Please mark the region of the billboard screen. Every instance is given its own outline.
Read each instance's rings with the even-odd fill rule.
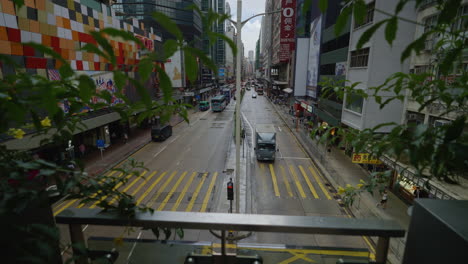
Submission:
[[[307,73],[307,95],[316,98],[317,94],[318,71],[319,65],[320,50],[321,36],[321,26],[322,18],[323,17],[319,16],[313,20],[311,24],[310,31],[310,36],[309,51]]]
[[[296,56],[295,65],[294,92],[294,96],[306,96],[306,89],[307,69],[308,57],[307,55],[309,51],[309,38],[297,38]]]
[[[285,62],[289,61],[290,55],[295,49],[295,39],[296,17],[296,0],[282,0],[281,4],[282,8],[281,17],[280,43],[279,58],[280,62]]]

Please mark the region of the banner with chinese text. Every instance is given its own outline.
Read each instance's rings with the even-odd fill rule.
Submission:
[[[295,36],[296,14],[296,0],[282,0],[281,4],[282,8],[281,17],[280,43],[279,58],[280,62],[285,62],[289,61],[291,57],[291,53],[295,50]]]

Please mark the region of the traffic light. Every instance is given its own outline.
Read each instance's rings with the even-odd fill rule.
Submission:
[[[233,184],[232,179],[231,177],[230,180],[227,184],[227,196],[228,200],[234,200],[234,188]]]

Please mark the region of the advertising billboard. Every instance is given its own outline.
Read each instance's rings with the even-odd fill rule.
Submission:
[[[309,47],[309,38],[297,38],[296,55],[295,65],[294,92],[294,96],[306,96],[306,92],[307,70],[308,57]]]
[[[184,87],[184,77],[183,79],[184,74],[182,68],[182,52],[179,50],[174,53],[174,55],[169,58],[168,61],[166,61],[164,65],[165,67],[165,71],[171,80],[173,88],[177,88]]]
[[[282,8],[281,17],[280,42],[280,46],[279,57],[280,62],[286,62],[290,60],[290,56],[295,49],[295,40],[296,18],[296,0],[282,0],[281,4]]]
[[[310,36],[309,51],[307,73],[307,95],[311,97],[316,98],[317,94],[317,90],[318,74],[320,53],[321,33],[321,28],[322,18],[323,17],[319,16],[313,20],[311,24],[310,31]]]

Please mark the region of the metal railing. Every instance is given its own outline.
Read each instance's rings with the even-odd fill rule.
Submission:
[[[96,225],[153,228],[161,227],[206,230],[221,230],[221,242],[222,252],[225,253],[226,241],[226,232],[233,231],[267,232],[280,233],[315,234],[358,236],[378,236],[376,251],[376,263],[386,263],[390,239],[392,237],[403,237],[405,233],[404,229],[394,221],[371,219],[362,219],[331,217],[305,216],[268,215],[256,214],[201,213],[160,211],[152,213],[139,213],[133,218],[124,217],[108,212],[103,212],[99,209],[66,209],[56,217],[56,223],[61,224],[68,224],[70,229],[71,243],[86,243],[81,225]],[[87,263],[83,261],[78,263]]]

